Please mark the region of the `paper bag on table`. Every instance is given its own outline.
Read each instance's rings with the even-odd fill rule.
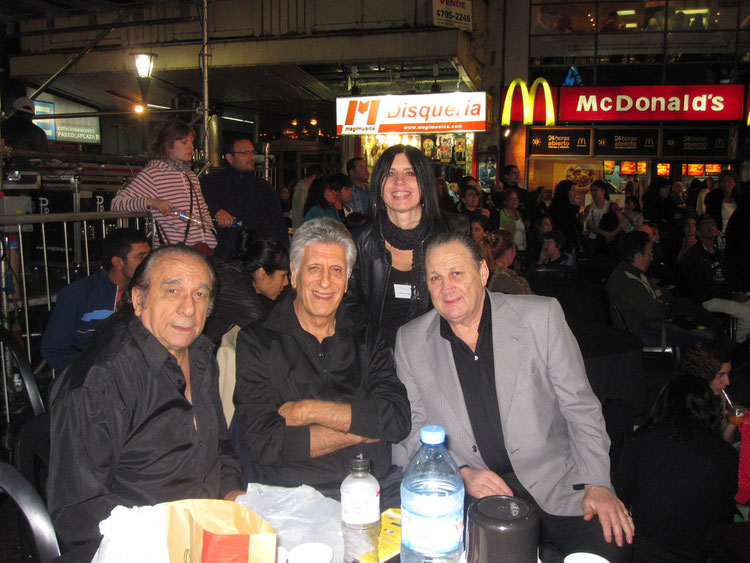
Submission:
[[[276,534],[271,525],[246,507],[231,501],[201,499],[178,501],[167,503],[167,540],[170,559],[170,563],[276,563]]]

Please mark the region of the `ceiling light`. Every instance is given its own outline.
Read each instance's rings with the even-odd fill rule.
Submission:
[[[629,9],[627,10],[619,10],[616,12],[618,16],[631,16],[636,14],[635,10]]]
[[[133,111],[138,114],[140,114],[144,113],[145,109],[143,105],[137,104],[133,107]]]
[[[318,124],[318,120],[315,118],[311,118],[309,121],[310,125],[315,126]]]
[[[146,105],[148,108],[159,109],[171,109],[170,107],[161,105],[153,104],[150,103]]]

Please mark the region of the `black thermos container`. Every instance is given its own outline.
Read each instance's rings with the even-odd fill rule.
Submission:
[[[539,535],[539,514],[533,506],[519,498],[507,496],[490,496],[475,501],[469,506],[467,514],[467,563],[537,563],[537,547]]]

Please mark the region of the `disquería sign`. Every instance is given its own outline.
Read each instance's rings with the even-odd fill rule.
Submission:
[[[411,133],[488,131],[487,114],[488,103],[486,92],[456,92],[454,93],[411,95],[395,95],[337,98],[336,105],[337,133],[341,135],[352,135],[386,133]]]

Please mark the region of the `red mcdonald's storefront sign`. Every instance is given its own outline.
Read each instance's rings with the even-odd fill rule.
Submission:
[[[557,122],[636,121],[744,121],[745,101],[745,85],[713,85],[622,86],[616,87],[560,87],[551,89]],[[533,122],[544,122],[547,106],[543,96],[538,95],[527,100],[534,106]],[[522,121],[525,112],[522,96],[517,95],[513,97],[510,115],[513,121]]]
[[[558,115],[560,121],[738,121],[743,119],[745,85],[692,85],[680,86],[670,85],[665,86],[581,87],[568,87],[559,89]]]

